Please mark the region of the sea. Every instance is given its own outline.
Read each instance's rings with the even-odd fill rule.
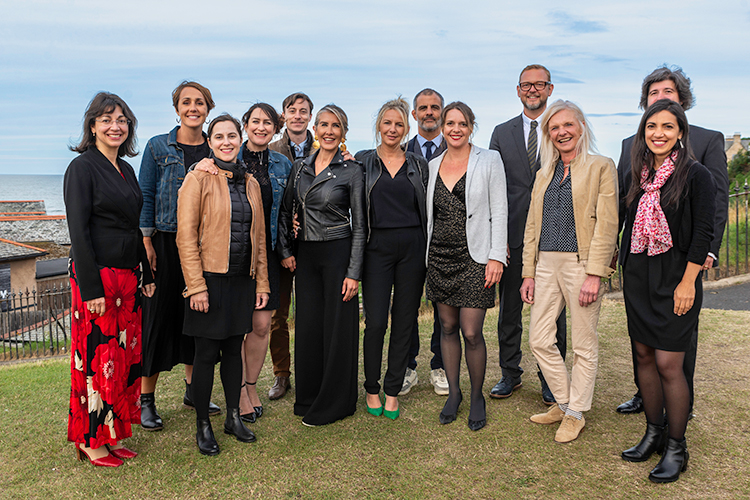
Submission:
[[[44,200],[46,209],[48,215],[65,215],[65,208],[63,198],[63,175],[0,175],[0,201]]]

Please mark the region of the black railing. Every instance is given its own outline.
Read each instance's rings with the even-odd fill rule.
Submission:
[[[750,197],[750,186],[746,180],[744,185],[741,189],[738,182],[729,190],[735,192],[729,195],[729,215],[719,257],[720,261],[719,270],[720,278],[750,272],[748,237],[748,201]]]
[[[0,361],[5,361],[53,356],[68,353],[70,345],[70,329],[71,325],[70,314],[71,294],[70,285],[43,290],[39,293],[35,290],[22,292],[11,291],[8,295],[0,299]]]

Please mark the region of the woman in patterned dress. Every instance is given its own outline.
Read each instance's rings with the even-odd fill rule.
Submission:
[[[467,426],[475,432],[486,425],[485,401],[482,391],[486,366],[486,348],[482,330],[486,309],[494,306],[495,286],[500,280],[507,261],[507,199],[504,167],[499,153],[474,146],[470,141],[475,125],[474,115],[470,107],[461,102],[454,102],[445,107],[442,113],[443,133],[447,146],[444,153],[430,161],[427,194],[427,298],[436,303],[442,328],[441,348],[449,389],[449,396],[439,416],[440,424],[447,424],[455,421],[462,398],[459,382],[461,347],[459,327],[464,337],[467,365],[471,383],[471,403]]]
[[[530,347],[556,400],[547,413],[532,415],[531,421],[548,425],[560,422],[555,438],[556,442],[565,443],[575,440],[585,425],[583,412],[590,409],[593,396],[598,357],[597,325],[601,301],[599,290],[602,278],[610,276],[615,271],[610,267],[618,235],[617,175],[613,160],[593,153],[593,136],[582,110],[572,102],[559,100],[549,107],[541,119],[541,166],[535,181],[525,229],[521,294],[522,301],[532,304],[529,331]],[[564,307],[568,307],[571,315],[571,339],[575,356],[570,376],[556,344],[556,321]]]
[[[81,154],[69,164],[65,174],[64,194],[71,244],[69,269],[72,289],[71,382],[68,440],[74,442],[79,460],[86,456],[94,465],[116,467],[122,464],[122,460],[135,457],[136,453],[122,446],[121,440],[131,436],[131,423],[140,424],[141,344],[141,289],[146,296],[151,296],[155,288],[138,224],[142,202],[142,195],[132,167],[120,158],[125,155],[134,157],[136,118],[125,102],[114,94],[101,92],[92,99],[85,114],[82,141],[71,150]]]

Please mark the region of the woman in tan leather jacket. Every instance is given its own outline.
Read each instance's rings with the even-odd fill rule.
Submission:
[[[242,373],[241,349],[245,334],[252,330],[253,309],[261,309],[267,304],[269,289],[266,264],[265,225],[259,185],[237,160],[242,136],[239,121],[226,114],[213,119],[208,129],[208,139],[214,161],[219,168],[219,176],[202,171],[192,171],[186,177],[179,192],[177,242],[186,288],[183,294],[188,302],[185,315],[184,334],[194,337],[196,349],[192,387],[197,416],[197,444],[201,454],[214,455],[220,453],[208,416],[208,404],[213,384],[214,363],[221,351],[221,376],[227,404],[227,414],[224,426],[225,433],[234,435],[241,442],[254,442],[256,438],[240,419],[239,402]]]
[[[557,402],[548,412],[531,416],[532,422],[549,425],[560,422],[554,441],[565,443],[576,439],[585,425],[583,413],[591,408],[598,360],[597,324],[601,302],[600,282],[615,271],[610,267],[618,233],[617,173],[612,159],[593,154],[593,136],[583,113],[578,106],[568,101],[558,100],[547,109],[541,120],[541,166],[534,185],[525,229],[521,294],[522,301],[532,304],[529,332],[530,347]],[[565,305],[570,310],[572,344],[575,355],[570,375],[555,343],[556,320]]]

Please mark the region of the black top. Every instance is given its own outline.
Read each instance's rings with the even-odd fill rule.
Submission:
[[[564,171],[563,160],[559,160],[556,166],[554,175],[545,193],[543,206],[542,223],[539,246],[539,251],[578,252],[572,196],[571,171],[563,181]]]
[[[228,270],[225,276],[246,276],[250,274],[252,250],[251,232],[252,228],[252,207],[248,199],[246,191],[246,169],[244,165],[239,163],[229,163],[213,158],[217,165],[222,169],[231,171],[233,174],[232,178],[226,178],[230,195],[231,212],[230,245]]]
[[[206,140],[202,144],[196,145],[187,145],[177,142],[178,146],[182,149],[184,157],[184,164],[187,174],[187,168],[192,165],[209,156],[210,149]]]
[[[268,170],[269,160],[269,153],[268,149],[258,152],[249,151],[246,146],[241,158],[247,169],[247,172],[254,176],[260,187],[263,207],[265,216],[267,239],[270,243],[270,217],[273,201],[273,190],[270,179]]]
[[[412,227],[420,227],[420,221],[415,190],[407,175],[407,165],[406,160],[393,178],[383,164],[382,173],[374,185],[370,194],[372,213],[372,228],[381,229]]]
[[[71,243],[70,255],[75,264],[77,278],[82,300],[87,301],[104,296],[104,289],[100,278],[99,269],[105,267],[132,269],[142,264],[144,285],[153,282],[139,226],[140,211],[143,203],[143,197],[132,167],[121,159],[117,159],[122,175],[96,147],[92,146],[69,164],[64,177],[64,198]]]

